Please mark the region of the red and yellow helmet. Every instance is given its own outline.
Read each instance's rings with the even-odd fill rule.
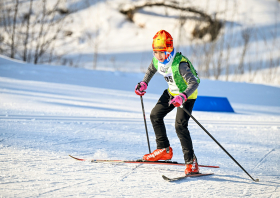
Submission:
[[[152,45],[153,51],[165,51],[171,53],[173,50],[173,39],[171,35],[166,31],[165,30],[161,30],[156,33],[157,34],[153,37],[153,41]]]

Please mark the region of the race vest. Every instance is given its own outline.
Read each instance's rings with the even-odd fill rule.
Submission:
[[[190,69],[199,84],[200,80],[198,76],[196,71],[190,61],[184,56],[180,53],[176,53],[176,54],[173,61],[171,66],[167,67],[159,62],[154,56],[153,60],[153,64],[154,66],[161,75],[163,75],[169,86],[168,90],[171,95],[174,96],[178,95],[187,89],[188,84],[185,80],[181,75],[179,69],[179,64],[182,62],[187,62]],[[188,99],[196,99],[198,93],[197,88],[189,97],[188,95]]]

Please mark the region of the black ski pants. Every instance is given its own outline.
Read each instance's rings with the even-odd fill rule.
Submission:
[[[171,97],[168,92],[168,90],[165,90],[150,114],[150,118],[153,126],[156,138],[157,148],[158,149],[166,148],[170,146],[169,140],[168,139],[164,122],[164,117],[175,108],[174,105],[169,105]],[[192,163],[194,154],[192,142],[190,134],[188,128],[188,122],[190,117],[184,111],[182,108],[178,107],[176,117],[175,123],[175,127],[177,135],[180,140],[184,157],[185,163],[187,164]],[[182,105],[191,113],[196,99],[189,99]]]

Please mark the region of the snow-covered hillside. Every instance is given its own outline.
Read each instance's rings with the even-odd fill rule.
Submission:
[[[151,47],[152,39],[157,31],[164,29],[171,33],[174,39],[174,46],[189,58],[198,71],[200,76],[209,78],[229,81],[248,82],[280,86],[280,57],[279,52],[280,40],[279,36],[280,28],[279,23],[280,3],[276,0],[210,0],[191,1],[175,0],[181,7],[188,7],[203,11],[214,19],[221,21],[224,25],[215,41],[209,42],[209,33],[201,39],[194,39],[193,33],[195,29],[205,25],[205,23],[200,24],[203,20],[199,16],[189,12],[183,12],[161,6],[146,7],[135,12],[132,23],[125,15],[120,13],[120,9],[131,5],[144,3],[145,0],[138,1],[130,0],[48,0],[47,5],[47,10],[51,10],[56,2],[60,2],[59,9],[65,10],[70,13],[60,33],[47,52],[64,56],[51,59],[52,64],[60,64],[91,69],[115,71],[138,72],[145,71],[152,58],[152,51]],[[41,15],[43,1],[34,1],[30,19],[35,28],[30,28],[30,39],[34,36],[31,31],[40,31],[40,19],[47,20]],[[25,30],[25,20],[23,20],[23,27],[19,25],[22,18],[27,13],[30,6],[30,1],[20,1],[20,6],[18,12],[18,29],[15,33],[15,39],[24,34],[19,32]],[[0,40],[6,43],[11,43],[11,30],[7,32],[2,21]],[[44,29],[47,36],[37,41],[43,43],[57,30],[52,26],[45,25]],[[23,46],[17,46],[13,49],[17,52],[15,58],[21,58]],[[31,61],[34,54],[36,39],[31,42],[30,40]],[[0,45],[0,54],[10,55],[10,50],[2,50]],[[19,39],[14,42],[19,45],[28,41]],[[11,1],[5,0],[3,4],[9,8]],[[160,1],[156,2],[167,2],[171,3],[175,1]],[[13,27],[12,21],[8,29]],[[56,17],[61,17],[58,12]]]
[[[164,197],[280,197],[280,99],[280,88],[262,85],[217,81],[202,79],[199,89],[199,95],[228,97],[236,113],[193,112],[193,116],[219,141],[254,178],[260,178],[260,183],[253,182],[204,132],[198,125],[191,121],[189,127],[198,159],[200,164],[219,165],[220,169],[201,168],[201,172],[214,172],[213,176],[186,179],[179,182],[169,183],[162,179],[162,174],[172,177],[184,174],[184,167],[144,165],[97,164],[76,161],[67,156],[70,154],[78,157],[108,159],[137,159],[148,152],[140,98],[134,94],[134,85],[144,77],[139,73],[130,73],[97,71],[60,66],[34,65],[14,61],[0,56],[0,158],[1,166],[0,197]],[[162,92],[166,87],[166,82],[157,74],[150,83],[146,94],[143,98],[147,117]],[[174,151],[173,161],[184,162],[180,144],[175,132],[174,125],[175,110],[165,118],[169,138]],[[155,138],[150,121],[147,119],[151,148],[155,149]]]

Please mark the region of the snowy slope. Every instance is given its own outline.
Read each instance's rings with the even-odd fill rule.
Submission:
[[[201,168],[201,172],[214,172],[213,176],[201,178],[190,178],[174,183],[168,183],[161,178],[162,174],[172,177],[182,175],[185,167],[176,167],[145,165],[130,165],[96,164],[76,161],[68,157],[68,153],[78,157],[113,159],[137,159],[148,152],[140,100],[134,93],[134,85],[143,78],[143,74],[86,70],[61,66],[35,65],[16,62],[0,56],[0,156],[1,166],[0,195],[4,197],[166,197],[280,197],[280,146],[280,88],[254,84],[214,81],[202,79],[199,89],[199,95],[228,97],[236,113],[218,113],[193,111],[193,115],[236,159],[254,178],[259,178],[261,182],[255,183],[191,120],[189,125],[197,157],[201,164],[219,165],[221,169],[211,169]],[[167,87],[161,76],[156,75],[150,83],[144,101],[147,118],[162,91]],[[169,138],[174,151],[173,161],[183,162],[181,147],[174,128],[175,111],[169,114],[165,120]],[[152,151],[156,147],[151,122],[147,119]]]
[[[101,70],[135,72],[145,71],[152,58],[151,44],[153,37],[158,30],[164,29],[171,33],[174,39],[174,46],[190,59],[199,72],[199,75],[214,79],[244,82],[250,82],[280,86],[280,57],[279,53],[280,39],[279,35],[280,27],[280,3],[276,0],[210,0],[191,1],[177,0],[182,7],[192,7],[205,12],[212,17],[224,22],[224,26],[215,42],[208,43],[209,35],[201,40],[194,39],[192,33],[195,27],[200,25],[198,16],[190,13],[185,13],[168,8],[157,6],[144,8],[137,11],[134,16],[132,24],[125,16],[119,12],[121,7],[129,6],[134,3],[145,2],[144,0],[68,0],[61,1],[60,8],[69,10],[71,13],[63,27],[63,32],[72,32],[71,36],[60,35],[59,39],[55,42],[55,50],[58,54],[63,55],[62,59],[53,59],[52,64],[61,64],[84,68]],[[34,1],[33,22],[37,22],[36,13],[42,12],[42,1]],[[21,5],[18,15],[19,17],[25,15],[30,5],[30,1],[20,1]],[[245,48],[244,34],[249,33],[249,42]],[[58,0],[48,0],[49,10]],[[9,38],[10,33],[8,32],[2,34],[5,41]],[[180,16],[187,19],[184,23],[179,20]],[[10,49],[2,53],[9,55]],[[4,24],[0,30],[5,32]],[[15,49],[22,49],[22,46]],[[220,72],[219,76],[214,76]]]
[[[196,68],[197,68],[202,76],[207,64],[206,57],[211,57],[210,70],[210,78],[214,78],[215,69],[220,62],[221,65],[221,73],[218,79],[223,80],[260,83],[262,84],[279,85],[280,83],[278,76],[280,75],[279,64],[279,47],[280,40],[279,35],[280,23],[279,19],[280,5],[278,1],[274,0],[250,0],[246,1],[240,0],[231,1],[211,0],[189,1],[179,0],[181,7],[192,7],[201,10],[225,23],[225,25],[215,42],[206,44],[201,41],[193,39],[192,33],[197,23],[194,16],[171,9],[156,6],[152,7],[147,7],[136,12],[133,19],[134,23],[129,22],[118,10],[125,5],[129,6],[134,3],[142,1],[120,0],[112,1],[100,1],[84,9],[77,8],[79,11],[73,15],[73,23],[66,27],[73,32],[73,37],[66,40],[72,39],[71,43],[61,49],[72,49],[71,53],[66,57],[73,60],[78,66],[91,69],[93,68],[94,58],[95,54],[97,58],[97,62],[96,69],[100,70],[123,71],[135,72],[144,71],[152,58],[151,48],[152,38],[158,30],[164,29],[172,34],[174,41],[174,46],[188,57]],[[243,35],[246,31],[250,32],[249,42],[244,57],[241,56],[245,49]],[[239,73],[239,66],[241,58],[244,58],[244,72]],[[179,16],[186,16],[187,18],[183,26],[179,20]],[[83,5],[82,1],[77,0],[71,0],[79,5]],[[211,47],[214,48],[214,52],[203,49]],[[73,8],[72,4],[68,2],[68,7]],[[226,70],[229,70],[229,76],[226,75]],[[91,35],[90,39],[87,35]]]

